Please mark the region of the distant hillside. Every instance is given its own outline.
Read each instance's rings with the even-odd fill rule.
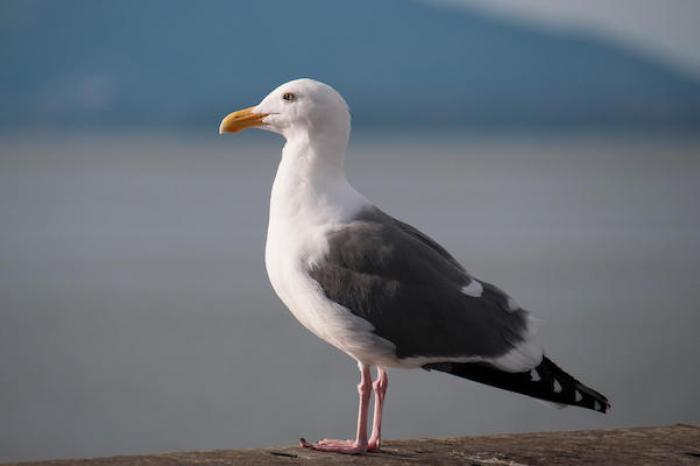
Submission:
[[[59,2],[49,0],[30,2],[6,0],[0,3],[0,126],[28,124],[44,126],[83,125],[161,126],[166,125],[214,125],[224,112],[253,103],[278,84],[292,78],[306,76],[324,80],[342,91],[351,105],[356,125],[467,125],[492,126],[585,125],[627,126],[650,125],[700,126],[700,81],[639,54],[596,38],[545,31],[468,10],[459,10],[403,0],[357,1],[303,0],[209,1],[76,0]]]

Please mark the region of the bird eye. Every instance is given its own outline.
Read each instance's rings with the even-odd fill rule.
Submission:
[[[294,93],[288,92],[286,93],[284,93],[282,98],[287,101],[292,101],[296,100],[296,97]]]

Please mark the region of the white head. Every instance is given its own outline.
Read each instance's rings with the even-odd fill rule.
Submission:
[[[281,85],[270,93],[257,105],[230,114],[223,119],[219,128],[219,133],[234,133],[250,127],[256,127],[283,135],[289,142],[316,145],[333,145],[335,150],[344,150],[349,136],[350,128],[350,115],[347,104],[340,94],[330,86],[315,80],[305,78],[291,81]]]

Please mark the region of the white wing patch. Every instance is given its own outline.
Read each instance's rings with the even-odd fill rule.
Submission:
[[[481,283],[475,279],[471,279],[470,283],[462,288],[461,292],[467,295],[476,298],[480,298],[483,292],[483,287]]]

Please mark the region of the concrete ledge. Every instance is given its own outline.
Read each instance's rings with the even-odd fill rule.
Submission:
[[[673,426],[581,431],[496,435],[474,437],[402,440],[388,441],[380,452],[360,456],[320,453],[294,447],[289,447],[153,454],[104,458],[15,463],[24,466],[174,466],[195,465],[218,466],[237,465],[318,465],[341,464],[386,465],[457,465],[480,466],[573,466],[584,465],[645,466],[649,465],[700,466],[700,426],[679,424]]]

